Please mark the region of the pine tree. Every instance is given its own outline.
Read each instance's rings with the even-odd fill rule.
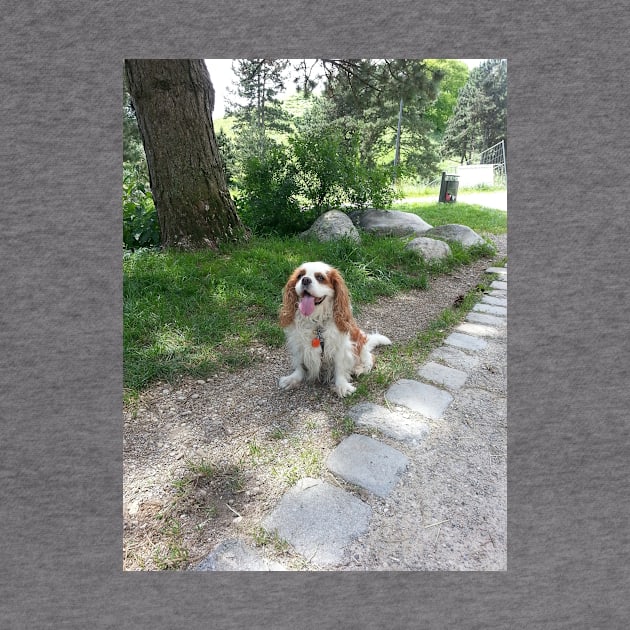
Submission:
[[[447,124],[442,143],[442,150],[445,155],[456,155],[462,164],[471,160],[473,152],[478,149],[480,142],[480,129],[479,122],[476,112],[480,96],[478,88],[469,80],[460,91],[454,111]]]
[[[448,122],[442,143],[442,150],[445,155],[453,155],[459,157],[461,162],[470,161],[474,153],[478,153],[503,140],[507,143],[507,65],[505,60],[494,59],[485,61],[471,72],[465,86],[460,90],[454,112]]]
[[[238,99],[228,102],[229,108],[228,112],[236,118],[235,126],[244,137],[248,137],[259,155],[264,152],[266,137],[270,131],[289,131],[288,117],[282,108],[281,101],[276,97],[285,90],[285,75],[290,60],[257,59],[245,59],[234,62],[232,68],[237,78],[237,87],[233,92]]]
[[[482,151],[503,140],[507,141],[507,60],[492,59],[482,63],[474,77],[481,94],[478,110],[482,141]]]

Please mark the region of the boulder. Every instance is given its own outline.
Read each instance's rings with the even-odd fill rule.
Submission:
[[[352,213],[351,218],[356,225],[366,231],[375,233],[381,235],[398,236],[417,235],[422,235],[433,227],[424,221],[418,216],[412,213],[400,211],[369,209],[368,210]]]
[[[427,261],[445,258],[451,255],[451,250],[449,246],[446,242],[426,237],[418,237],[410,241],[405,247],[416,252]]]
[[[314,238],[320,241],[325,242],[342,238],[347,238],[360,243],[360,236],[357,229],[349,217],[343,212],[336,210],[332,210],[325,213],[318,218],[309,229],[300,235],[305,238]]]
[[[435,237],[450,241],[456,241],[467,247],[474,245],[485,243],[484,239],[469,227],[458,224],[446,224],[431,229],[423,235],[431,238]]]

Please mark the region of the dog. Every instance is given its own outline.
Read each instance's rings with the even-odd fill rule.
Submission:
[[[360,329],[353,318],[348,288],[340,273],[335,269],[323,262],[306,262],[293,271],[284,288],[282,304],[280,311],[280,324],[285,330],[288,349],[291,355],[294,371],[279,380],[279,388],[289,389],[297,386],[304,381],[312,382],[318,380],[325,383],[330,383],[334,391],[341,397],[348,396],[357,389],[351,383],[351,376],[369,372],[374,365],[374,358],[371,352],[377,346],[392,344],[388,338],[379,334],[367,334]]]

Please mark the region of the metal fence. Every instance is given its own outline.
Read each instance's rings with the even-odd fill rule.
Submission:
[[[479,164],[492,164],[494,168],[495,184],[502,184],[507,185],[507,173],[505,149],[504,139],[498,143],[480,153]]]

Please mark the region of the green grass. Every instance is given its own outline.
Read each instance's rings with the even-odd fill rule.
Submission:
[[[277,530],[269,531],[261,526],[259,526],[252,531],[252,535],[255,545],[259,547],[272,546],[277,552],[286,553],[292,546],[284,539],[280,536]]]
[[[401,197],[401,198],[416,197],[433,196],[437,198],[440,189],[439,185],[432,185],[420,184],[403,180],[401,180],[396,184],[396,188]]]
[[[440,189],[440,182],[438,181],[430,185],[418,183],[404,179],[397,183],[396,188],[402,198],[415,197],[438,197]],[[474,186],[459,187],[459,192],[473,193],[476,192],[482,192],[505,191],[505,184],[498,183],[494,185],[481,184]],[[447,172],[451,172],[451,168],[446,168]]]
[[[179,519],[175,518],[168,518],[160,532],[162,536],[162,540],[153,551],[152,558],[158,570],[181,569],[188,563],[189,557],[188,551],[182,542],[183,530],[182,525]]]
[[[501,234],[507,232],[507,213],[475,204],[459,203],[410,203],[396,208],[406,211],[415,213],[428,223],[434,226],[452,223],[465,225],[479,233]]]
[[[346,240],[325,244],[293,238],[254,238],[248,243],[226,249],[219,253],[208,251],[189,253],[141,251],[125,256],[123,263],[123,327],[125,400],[135,400],[141,390],[157,380],[175,381],[180,375],[206,377],[218,372],[250,365],[256,358],[255,348],[262,346],[278,347],[284,343],[284,333],[277,322],[282,290],[290,271],[306,260],[323,260],[338,268],[346,278],[355,305],[372,302],[380,297],[415,288],[426,288],[432,274],[443,273],[491,252],[487,247],[466,249],[452,245],[453,256],[445,262],[428,265],[414,254],[405,250],[405,241],[397,238],[379,238],[364,234],[361,246]],[[488,210],[459,204],[456,213],[444,204],[412,206],[408,207],[434,225],[451,222],[466,223],[477,231],[501,231],[501,222]]]

